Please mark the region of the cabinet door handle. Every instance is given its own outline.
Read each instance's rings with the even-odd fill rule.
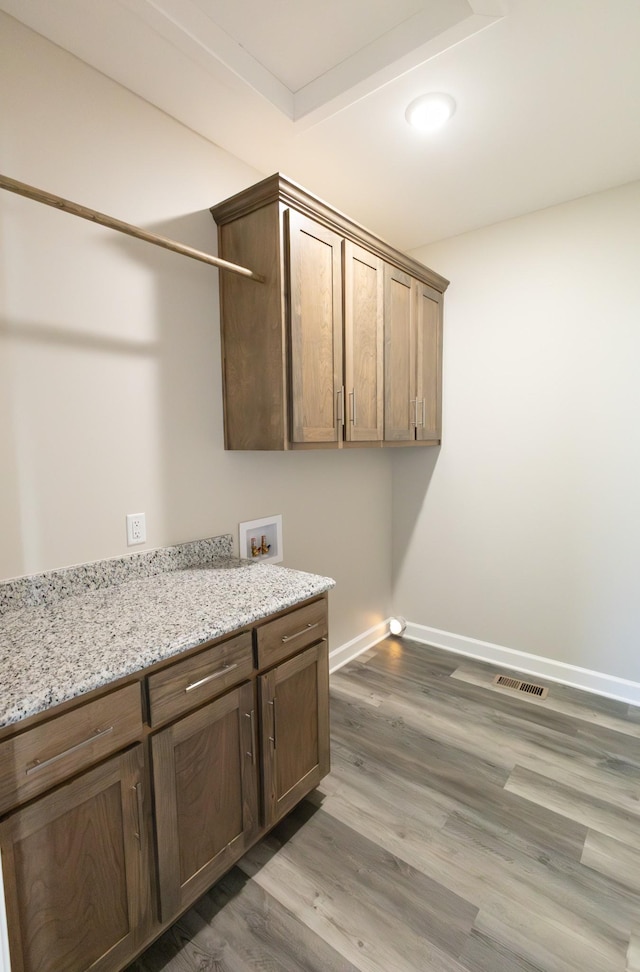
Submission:
[[[137,827],[135,834],[136,838],[142,847],[144,811],[143,792],[142,783],[138,782],[132,789],[136,792]]]
[[[351,403],[351,424],[355,427],[357,423],[356,410],[356,394],[355,389],[350,393]]]
[[[283,636],[282,639],[282,643],[286,643],[291,640],[295,639],[302,635],[306,633],[311,629],[318,627],[319,622],[314,623],[308,623],[306,627],[295,633],[291,635]]]
[[[90,744],[100,738],[114,731],[114,725],[104,729],[98,729],[94,730],[94,735],[45,760],[36,760],[28,766],[25,772],[27,776],[50,765]]]
[[[272,706],[273,712],[273,735],[268,737],[273,744],[274,751],[277,747],[276,715],[276,699],[275,697],[267,703]]]
[[[345,390],[343,385],[337,392],[338,400],[338,417],[337,421],[339,426],[344,426],[345,422],[345,413],[344,402]]]
[[[184,690],[187,693],[203,685],[224,675],[238,667],[236,663],[229,665],[224,665],[224,667],[216,672],[186,686]]]
[[[253,766],[256,766],[256,749],[255,726],[255,711],[253,708],[249,713],[245,713],[245,717],[250,719],[251,747],[250,751],[245,754],[250,757]]]
[[[421,405],[421,419],[420,426],[423,427],[425,426],[425,416],[426,412],[425,405],[425,398],[422,398],[420,403]]]

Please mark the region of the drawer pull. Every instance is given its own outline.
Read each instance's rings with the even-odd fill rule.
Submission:
[[[92,736],[65,750],[45,760],[36,760],[26,768],[26,774],[27,776],[50,765],[67,756],[92,743],[98,739],[114,731],[114,725],[104,729],[96,729]]]
[[[199,680],[188,685],[184,691],[187,693],[203,685],[224,675],[238,667],[237,663],[230,665],[226,665],[221,669]]]
[[[275,751],[277,747],[277,734],[276,711],[276,699],[274,696],[273,700],[268,701],[268,705],[272,706],[273,714],[273,735],[268,737],[272,744]]]
[[[307,624],[305,628],[293,634],[282,637],[282,643],[286,643],[306,633],[311,629],[318,627],[320,622],[316,622]]]
[[[251,708],[251,712],[245,713],[245,717],[250,719],[251,743],[251,750],[245,754],[251,758],[252,765],[256,766],[256,749],[255,726],[255,710]]]
[[[132,789],[136,790],[137,824],[137,831],[134,833],[136,838],[142,847],[144,811],[143,794],[142,783],[138,782]]]

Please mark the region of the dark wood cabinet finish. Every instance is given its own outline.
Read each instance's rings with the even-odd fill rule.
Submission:
[[[317,641],[328,636],[328,622],[326,604],[322,599],[299,608],[294,609],[279,617],[258,626],[255,631],[258,663],[259,669],[265,669],[273,666]]]
[[[388,265],[385,269],[385,413],[384,417],[385,439],[394,442],[406,442],[415,439],[416,367],[416,327],[413,279],[410,275]]]
[[[253,671],[253,654],[251,632],[244,632],[238,636],[172,665],[148,677],[150,724],[155,727],[176,717],[219,695],[227,689],[250,677]]]
[[[445,279],[383,241],[358,224],[281,175],[275,175],[210,209],[218,225],[219,253],[227,260],[242,263],[265,276],[265,283],[226,274],[220,278],[220,295],[226,449],[278,449],[333,448],[433,443],[439,412],[440,359],[434,362],[431,348],[441,357],[442,340],[417,346],[424,310],[417,305],[421,286],[437,297],[441,322],[443,294],[449,284]],[[397,298],[384,293],[396,273],[409,279],[413,339],[400,349],[397,320],[387,324],[387,310]],[[386,348],[392,356],[383,363]]]
[[[125,684],[71,704],[7,733],[1,741],[0,799],[8,813],[0,823],[0,839],[12,972],[119,972],[215,882],[282,816],[315,786],[329,770],[327,599],[325,594],[266,619],[249,631],[238,632],[142,671]]]
[[[416,440],[425,442],[440,440],[442,433],[442,351],[443,329],[443,306],[442,295],[426,284],[416,281],[415,286],[416,302],[416,394],[418,405],[418,423],[416,427]]]
[[[136,746],[12,814],[0,823],[0,833],[11,956],[11,972],[106,972],[121,968],[148,935],[150,912],[150,880],[149,839],[146,825],[142,746]]]
[[[342,339],[343,327],[342,304],[342,240],[336,233],[293,210],[287,210],[285,216],[289,247],[290,325],[291,439],[293,443],[337,443],[342,434],[341,425],[344,407],[342,383]]]
[[[247,683],[156,734],[152,739],[153,770],[156,798],[156,817],[161,914],[163,922],[177,914],[198,897],[245,852],[259,826],[256,737],[256,709],[253,683]]]
[[[140,738],[142,727],[141,694],[139,684],[132,684],[65,712],[0,743],[0,813],[41,793],[102,758],[121,749]]]
[[[384,297],[384,263],[382,259],[347,239],[344,244],[344,293],[345,315],[344,341],[345,363],[345,421],[344,430],[345,440],[350,442],[375,443],[382,440],[384,423],[383,404],[384,375],[383,371]]]
[[[219,230],[220,248],[231,262],[245,257],[269,282],[263,285],[246,287],[247,281],[233,274],[219,274],[219,285],[224,324],[221,329],[225,448],[233,450],[281,450],[289,440],[288,379],[286,368],[288,342],[284,301],[285,272],[280,209],[276,200],[262,208],[246,213],[226,226]]]
[[[387,265],[385,273],[385,441],[389,444],[437,444],[441,439],[443,295],[432,287],[393,267]]]
[[[270,827],[297,804],[303,796],[316,786],[329,771],[330,758],[329,751],[328,686],[327,643],[325,639],[259,677],[261,705],[265,827]]]

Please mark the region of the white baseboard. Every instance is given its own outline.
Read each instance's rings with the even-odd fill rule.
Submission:
[[[640,707],[640,683],[613,676],[535,655],[414,623],[407,622],[405,637],[436,647],[519,671],[523,673],[563,684],[635,705]]]
[[[374,626],[355,638],[329,653],[329,666],[331,674],[366,651],[377,644],[389,635],[389,619]]]

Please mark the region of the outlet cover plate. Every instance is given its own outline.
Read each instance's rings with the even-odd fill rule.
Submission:
[[[127,534],[127,542],[128,546],[145,543],[146,541],[146,521],[144,512],[136,514],[129,514],[126,516]]]

